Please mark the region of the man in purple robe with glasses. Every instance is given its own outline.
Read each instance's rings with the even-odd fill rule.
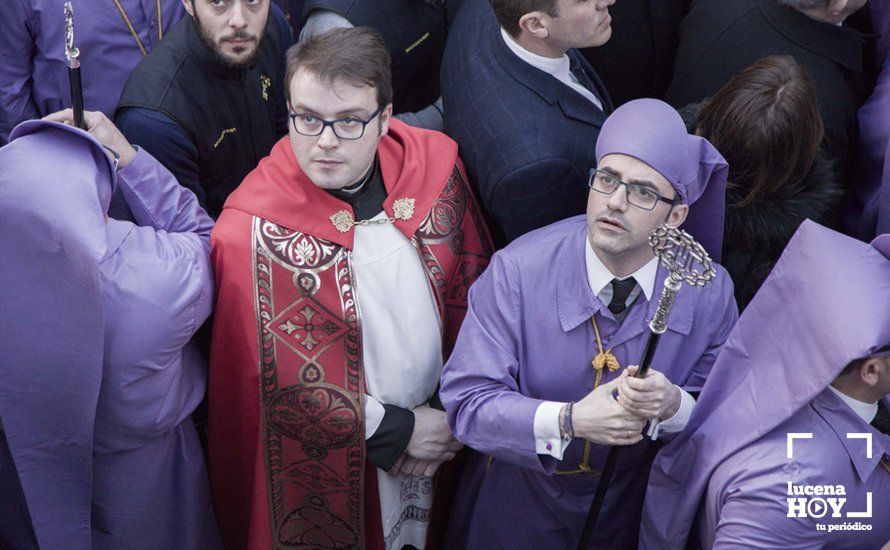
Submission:
[[[666,272],[647,243],[651,231],[662,224],[688,229],[715,258],[722,246],[723,208],[727,166],[721,155],[705,139],[688,134],[677,112],[661,101],[647,99],[628,102],[606,120],[596,144],[597,169],[591,172],[587,215],[570,218],[525,235],[495,255],[489,268],[470,289],[468,311],[453,353],[442,374],[440,394],[456,437],[472,449],[452,510],[447,533],[448,548],[572,548],[578,543],[610,445],[625,446],[592,538],[596,548],[634,548],[649,466],[658,446],[641,432],[647,420],[655,426],[654,434],[665,440],[683,429],[711,367],[738,315],[731,281],[723,268],[705,288],[681,288],[647,377],[639,379],[631,377],[641,359]]]
[[[192,194],[144,150],[134,150],[102,113],[85,112],[89,133],[59,122],[72,123],[71,110],[16,126],[0,157],[0,368],[0,548],[33,549],[212,549],[221,547],[201,446],[190,415],[202,400],[206,384],[206,366],[189,340],[212,309],[213,279],[209,256],[211,221]],[[108,219],[107,212],[113,188],[121,189],[137,223]]]
[[[686,430],[660,453],[653,466],[645,503],[640,543],[645,549],[722,548],[814,548],[879,549],[890,540],[890,416],[887,408],[890,391],[890,235],[886,234],[867,244],[805,220],[740,320],[715,364]]]

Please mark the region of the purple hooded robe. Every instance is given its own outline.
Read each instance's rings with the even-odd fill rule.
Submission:
[[[561,461],[537,452],[533,423],[537,407],[544,401],[578,401],[592,390],[595,376],[590,364],[597,350],[591,318],[595,318],[605,347],[610,348],[622,366],[639,363],[648,335],[647,321],[654,313],[658,299],[648,302],[641,293],[620,324],[589,287],[585,257],[588,229],[586,216],[577,216],[529,233],[494,255],[492,263],[469,291],[469,307],[454,350],[442,373],[440,394],[455,436],[476,451],[470,453],[453,506],[446,537],[447,548],[571,548],[577,544],[609,447],[591,444],[587,463],[594,471],[578,472],[585,450],[585,440],[575,439],[567,447]],[[659,171],[690,204],[704,195],[718,204],[708,204],[719,213],[719,224],[708,225],[701,209],[698,238],[720,245],[726,164],[706,140],[688,135],[676,111],[656,100],[638,100],[622,106],[606,121],[597,143],[597,157],[618,152],[636,157]],[[703,288],[681,288],[652,366],[688,392],[698,392],[738,315],[731,280],[719,265],[716,278]],[[631,548],[635,545],[648,465],[658,447],[648,439],[624,449],[592,540],[595,547]],[[659,265],[653,298],[658,296],[667,271]],[[604,370],[603,385],[621,374]]]
[[[890,439],[859,418],[827,387],[851,360],[868,355],[890,341],[890,236],[884,235],[871,246],[806,220],[741,318],[719,356],[686,429],[658,454],[651,472],[641,527],[640,546],[649,549],[679,549],[696,546],[696,534],[706,547],[815,548],[878,548],[890,538],[890,473],[879,463],[890,450]],[[871,518],[788,518],[788,482],[798,485],[845,485],[847,505],[843,513],[865,511],[867,491],[873,492]],[[871,531],[817,531],[816,523],[835,524],[858,521],[872,525]],[[792,460],[787,458],[787,433],[813,433],[812,439],[795,441]],[[871,433],[873,454],[865,457],[865,441],[845,438],[850,433]]]
[[[890,1],[871,1],[869,6],[876,35],[876,63],[880,70],[876,84],[871,96],[858,112],[859,132],[856,190],[851,195],[845,216],[846,226],[851,235],[867,240],[881,234],[890,232],[890,162],[885,162],[890,156]]]
[[[207,370],[189,339],[212,310],[213,280],[209,260],[209,237],[212,223],[191,192],[179,186],[171,174],[141,149],[129,165],[115,173],[100,145],[88,133],[60,124],[32,120],[14,129],[10,144],[0,150],[0,208],[3,212],[0,234],[3,257],[2,314],[4,329],[0,336],[0,416],[38,543],[45,549],[64,548],[216,548],[220,546],[200,444],[190,415],[204,397]],[[139,225],[105,218],[113,186],[119,185]]]

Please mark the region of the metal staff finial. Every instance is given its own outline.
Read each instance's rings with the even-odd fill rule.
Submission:
[[[667,320],[675,298],[684,283],[693,287],[704,287],[716,274],[709,256],[706,251],[689,233],[673,227],[662,225],[654,230],[649,239],[649,243],[660,264],[670,273],[664,282],[664,288],[655,313],[649,325],[651,331],[656,334],[664,333],[667,326]]]
[[[78,55],[79,57],[79,51],[74,44],[74,33],[73,8],[70,0],[67,0],[64,5],[66,35],[65,48],[66,57],[69,67],[76,68],[79,64]],[[75,65],[72,67],[72,62]]]
[[[77,127],[85,130],[83,95],[81,78],[79,57],[80,53],[74,42],[74,30],[73,7],[71,1],[67,0],[64,5],[65,25],[65,53],[69,76],[70,93],[71,97],[74,122]]]

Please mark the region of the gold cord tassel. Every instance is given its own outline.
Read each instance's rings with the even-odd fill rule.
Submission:
[[[594,390],[600,385],[604,368],[608,368],[609,372],[614,372],[620,369],[620,364],[610,349],[604,351],[597,323],[594,317],[591,317],[592,324],[594,329],[598,352],[592,362],[592,366],[596,373],[593,388]]]

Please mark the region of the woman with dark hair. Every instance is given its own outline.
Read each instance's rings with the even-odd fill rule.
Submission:
[[[842,197],[842,189],[836,178],[833,163],[820,147],[823,135],[823,128],[813,84],[805,69],[789,56],[772,56],[761,59],[739,73],[715,94],[704,102],[687,106],[681,112],[688,128],[713,143],[730,164],[726,200],[726,215],[722,263],[731,275],[735,285],[735,294],[740,310],[746,306],[771,270],[788,241],[803,220],[809,218],[821,224],[834,225],[838,217],[837,207]]]

